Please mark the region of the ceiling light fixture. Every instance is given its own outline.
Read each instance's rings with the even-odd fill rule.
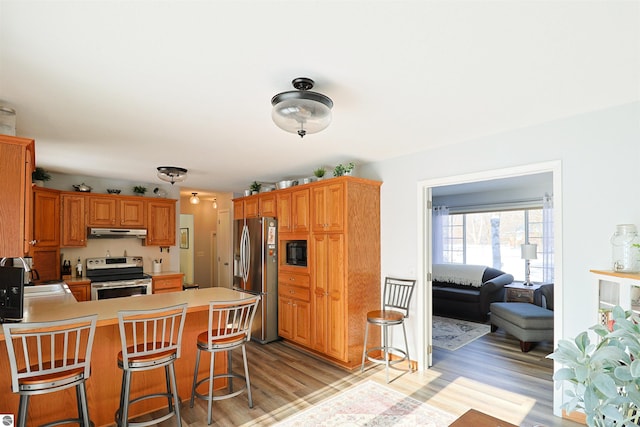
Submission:
[[[200,200],[197,195],[199,193],[193,192],[192,195],[193,196],[189,199],[190,203],[195,205],[200,203]]]
[[[157,175],[160,179],[164,181],[169,182],[173,185],[176,182],[180,182],[186,180],[187,169],[179,167],[171,166],[162,166],[157,168]]]
[[[293,80],[292,83],[296,90],[279,93],[272,98],[271,102],[273,106],[272,115],[272,119],[276,125],[287,132],[296,133],[302,138],[307,134],[317,133],[325,129],[330,124],[332,115],[330,110],[333,106],[333,101],[325,95],[316,92],[310,91],[314,85],[314,81],[309,78],[301,77]]]
[[[213,201],[213,208],[216,209],[218,208],[217,199],[218,198],[214,198]]]

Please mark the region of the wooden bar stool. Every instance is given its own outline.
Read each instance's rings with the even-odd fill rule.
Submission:
[[[123,373],[119,408],[116,412],[115,417],[116,424],[120,426],[135,426],[140,427],[154,425],[175,415],[177,424],[181,427],[180,400],[177,390],[174,361],[180,357],[182,336],[186,315],[187,303],[178,305],[149,310],[127,310],[118,312],[118,316],[122,350],[118,354],[118,367],[122,369]],[[132,373],[154,369],[164,367],[165,373],[166,391],[139,396],[132,399],[130,393]],[[168,412],[152,420],[141,422],[131,422],[129,414],[130,405],[143,400],[161,397],[167,397]]]
[[[245,343],[250,340],[252,323],[260,300],[260,295],[250,299],[224,302],[209,302],[208,329],[199,334],[197,340],[197,354],[193,380],[190,407],[193,407],[195,396],[208,401],[208,425],[212,424],[212,404],[214,400],[220,400],[235,397],[247,389],[249,408],[253,407]],[[233,373],[232,368],[231,351],[236,348],[241,348],[244,362],[244,375]],[[228,362],[228,371],[224,374],[214,375],[214,360],[217,352],[227,352]],[[210,360],[209,375],[198,380],[198,375],[201,351],[210,352]],[[228,383],[228,393],[214,396],[213,392],[214,380],[220,378],[226,378]],[[244,379],[243,387],[238,388],[234,391],[233,382],[234,378]],[[197,392],[198,385],[208,382],[207,394]]]
[[[402,279],[386,277],[383,294],[383,309],[368,312],[366,325],[362,359],[361,372],[364,372],[365,360],[380,364],[385,364],[386,368],[386,382],[389,383],[389,368],[405,360],[409,362],[409,371],[413,370],[409,354],[409,350],[404,319],[409,316],[409,306],[416,280]],[[388,328],[397,325],[401,325],[404,337],[405,347],[403,350],[389,345]],[[369,324],[380,326],[382,329],[382,345],[367,349],[367,340]],[[370,355],[370,353],[382,351],[382,358]],[[393,356],[398,356],[399,358],[391,360]]]
[[[78,423],[86,427],[90,426],[85,382],[90,377],[90,360],[96,325],[97,315],[88,316],[58,321],[30,323],[3,324],[3,328],[12,377],[12,391],[20,395],[18,418],[18,426],[22,427],[26,426],[29,401],[30,396],[51,393],[75,386],[78,418],[71,418],[50,423],[44,426],[71,423]]]

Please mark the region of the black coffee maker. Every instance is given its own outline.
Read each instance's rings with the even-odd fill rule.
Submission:
[[[0,266],[0,323],[13,322],[17,322],[22,320],[23,316],[24,286],[24,268],[9,266]]]

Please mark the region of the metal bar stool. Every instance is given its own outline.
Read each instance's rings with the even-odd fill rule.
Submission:
[[[178,305],[149,310],[126,310],[118,312],[118,317],[122,349],[118,354],[118,366],[123,372],[120,400],[120,404],[115,416],[115,421],[118,426],[135,426],[140,427],[154,425],[175,415],[177,424],[181,427],[180,400],[177,390],[174,361],[180,357],[182,334],[186,317],[187,303]],[[144,395],[131,399],[130,392],[133,372],[137,372],[154,369],[164,367],[165,373],[166,391]],[[152,420],[141,422],[131,422],[129,414],[131,405],[139,401],[166,396],[168,405],[168,412]]]
[[[208,425],[212,424],[212,404],[214,400],[220,400],[230,398],[238,395],[247,389],[249,408],[253,407],[245,343],[250,340],[252,323],[260,300],[260,295],[249,299],[223,302],[209,302],[208,329],[199,334],[197,340],[197,354],[193,380],[190,407],[193,407],[195,396],[208,401]],[[233,373],[232,368],[231,351],[239,346],[242,350],[244,369],[244,375]],[[214,375],[214,360],[217,352],[227,352],[228,362],[228,368],[227,373]],[[198,375],[201,351],[210,352],[210,358],[209,375],[198,380]],[[214,396],[213,392],[214,380],[220,378],[226,378],[228,382],[228,393]],[[234,391],[233,384],[233,378],[244,379],[243,386]],[[207,393],[200,393],[195,390],[204,382],[208,382]]]
[[[413,367],[409,355],[409,350],[404,320],[409,316],[409,306],[416,280],[402,279],[386,277],[383,294],[383,309],[368,312],[365,333],[361,370],[363,373],[366,360],[379,364],[383,363],[386,367],[386,380],[389,384],[389,368],[406,360],[409,364],[409,371],[413,371]],[[390,346],[388,342],[389,337],[388,328],[397,325],[401,325],[403,332],[405,344],[405,349],[401,349],[397,347]],[[369,324],[380,326],[382,329],[382,345],[367,349],[367,341]],[[371,352],[382,352],[382,358],[373,356],[369,356]],[[394,360],[391,360],[393,356],[400,357]]]
[[[50,393],[72,387],[76,389],[78,417],[52,422],[44,426],[71,423],[78,423],[86,427],[90,426],[85,382],[90,377],[90,360],[96,325],[97,315],[88,316],[58,321],[13,324],[5,323],[3,328],[8,354],[12,379],[12,391],[20,395],[18,418],[18,427],[26,426],[29,401],[30,396]]]

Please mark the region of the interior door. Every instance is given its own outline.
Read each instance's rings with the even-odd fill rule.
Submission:
[[[432,314],[433,308],[431,303],[432,295],[432,239],[429,238],[425,240],[424,261],[425,269],[426,273],[424,279],[426,286],[426,296],[427,301],[425,313],[425,342],[427,347],[426,356],[427,369],[433,365],[432,355],[433,353]],[[425,212],[425,218],[423,218],[424,226],[426,230],[426,236],[432,236],[432,212],[433,208],[432,201],[432,191],[431,187],[427,187],[425,191],[425,199],[426,209],[422,210]]]
[[[217,261],[218,265],[217,272],[217,278],[218,286],[222,287],[231,288],[232,286],[232,276],[233,272],[231,266],[232,253],[233,251],[231,239],[231,222],[230,211],[227,209],[221,209],[218,213],[217,244]]]

